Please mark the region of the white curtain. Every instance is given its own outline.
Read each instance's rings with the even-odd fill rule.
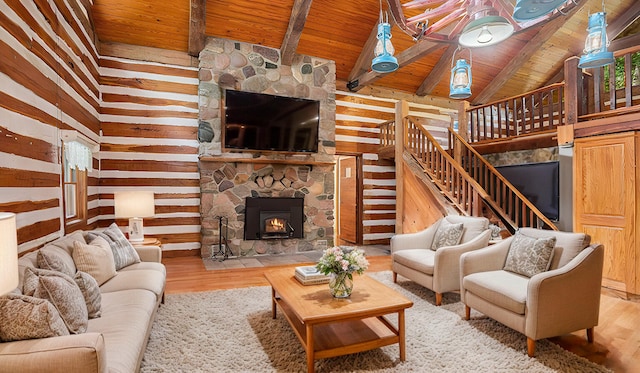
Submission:
[[[93,158],[90,149],[86,146],[76,141],[71,141],[69,142],[65,142],[64,146],[65,152],[65,156],[70,168],[78,168],[79,170],[83,170],[92,171],[92,162]]]

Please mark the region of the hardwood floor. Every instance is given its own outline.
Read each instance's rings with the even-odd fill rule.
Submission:
[[[601,307],[599,324],[595,329],[595,343],[587,344],[585,331],[576,332],[568,335],[550,339],[566,349],[617,372],[640,372],[640,303],[619,298],[615,293],[604,290],[601,299]],[[243,287],[260,286],[269,286],[263,275],[265,270],[278,267],[266,267],[220,270],[207,270],[199,257],[191,256],[187,257],[164,258],[163,262],[167,269],[166,294],[217,290]],[[369,271],[377,271],[390,270],[391,266],[390,256],[372,256],[368,258],[370,264]],[[288,267],[294,267],[302,264],[295,264]]]

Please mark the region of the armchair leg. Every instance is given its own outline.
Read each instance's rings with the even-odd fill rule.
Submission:
[[[589,343],[593,343],[594,341],[594,328],[592,327],[587,329],[586,328],[587,338],[587,339]]]
[[[392,276],[394,284],[395,283],[397,283],[397,274],[396,272],[392,272]]]
[[[534,357],[535,355],[536,342],[534,339],[527,337],[527,352],[529,357]]]
[[[471,308],[469,306],[465,305],[465,320],[470,320],[470,316]]]
[[[442,303],[442,293],[437,293],[436,291],[435,296],[435,304],[436,306],[440,306]]]

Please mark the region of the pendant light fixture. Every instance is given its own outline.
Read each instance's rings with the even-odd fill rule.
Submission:
[[[450,81],[450,92],[449,97],[453,99],[464,99],[471,96],[471,86],[472,82],[471,65],[472,60],[471,51],[469,50],[469,63],[464,59],[459,59],[454,63],[456,53],[452,57],[452,65]],[[459,47],[456,52],[460,52],[462,51]]]
[[[388,73],[397,70],[399,66],[397,60],[393,55],[395,51],[390,39],[391,39],[391,26],[388,22],[388,16],[385,12],[386,20],[383,20],[382,1],[380,0],[380,15],[377,36],[378,41],[374,50],[374,56],[371,66],[373,71],[381,73]]]
[[[545,15],[553,11],[564,4],[568,0],[517,0],[512,18],[518,22],[523,22],[535,19]]]
[[[603,12],[599,12],[589,15],[588,28],[587,27],[588,34],[585,43],[584,53],[580,58],[578,66],[580,68],[595,68],[604,66],[613,63],[615,60],[612,52],[607,50],[609,43],[606,31],[606,14],[604,11],[604,0],[603,3]]]
[[[514,31],[514,27],[506,18],[499,16],[497,10],[491,6],[491,4],[485,0],[474,0],[469,9],[469,17],[471,20],[463,29],[459,36],[458,43],[464,47],[471,48],[488,46],[496,44],[510,37]]]

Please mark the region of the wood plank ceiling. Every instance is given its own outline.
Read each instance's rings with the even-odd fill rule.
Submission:
[[[92,9],[96,33],[100,42],[121,43],[187,52],[195,55],[202,48],[204,37],[211,36],[267,46],[281,50],[285,62],[295,53],[310,55],[336,61],[338,88],[346,90],[348,81],[353,91],[368,85],[422,95],[426,94],[447,97],[452,55],[457,47],[457,33],[468,21],[468,11],[471,0],[432,0],[434,9],[443,4],[455,3],[453,10],[428,20],[430,25],[446,24],[439,32],[416,39],[411,31],[418,29],[415,23],[405,23],[406,18],[418,15],[428,10],[426,6],[410,9],[405,6],[409,0],[384,0],[383,9],[392,11],[397,22],[392,22],[392,39],[401,68],[392,73],[380,74],[369,71],[380,9],[379,0],[95,0]],[[536,21],[534,26],[516,24],[517,33],[497,45],[472,49],[473,96],[468,101],[478,104],[513,96],[563,79],[562,71],[564,59],[582,54],[589,13],[602,10],[602,0],[570,0],[564,5],[567,15],[556,13]],[[610,49],[619,49],[640,44],[640,34],[637,20],[640,15],[640,0],[605,0],[609,38],[619,37]],[[509,18],[516,0],[485,0]],[[448,24],[445,17],[456,18]],[[398,24],[409,31],[403,31]]]

